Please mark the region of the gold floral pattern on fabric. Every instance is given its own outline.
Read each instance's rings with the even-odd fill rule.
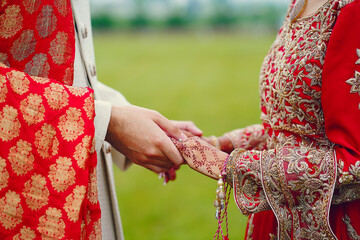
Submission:
[[[21,228],[19,233],[14,236],[12,240],[34,240],[36,237],[35,231],[31,230],[31,228],[25,226]]]
[[[65,224],[62,218],[62,215],[61,210],[54,208],[49,208],[47,209],[45,214],[40,218],[38,228],[37,228],[40,233],[41,233],[42,239],[63,239],[65,235]]]
[[[57,20],[56,16],[53,14],[53,10],[52,6],[48,5],[44,5],[41,11],[41,14],[38,15],[36,27],[37,30],[40,37],[45,38],[49,36],[56,28]]]
[[[60,121],[58,127],[61,132],[62,137],[67,141],[72,141],[78,138],[84,131],[84,121],[80,118],[81,114],[81,110],[74,108],[69,108],[66,112],[66,114],[60,117]]]
[[[19,71],[13,70],[11,72],[7,73],[7,76],[10,82],[10,85],[13,91],[18,94],[21,95],[27,92],[28,92],[30,83],[30,81],[24,73]]]
[[[24,185],[24,188],[23,195],[25,198],[27,206],[32,210],[38,210],[48,204],[50,194],[48,189],[46,185],[47,183],[46,178],[38,174],[34,174]]]
[[[30,54],[34,53],[35,49],[36,43],[34,36],[34,31],[32,30],[24,30],[21,34],[21,35],[18,39],[14,41],[13,45],[10,51],[16,61],[21,61],[28,57]]]
[[[0,76],[0,103],[5,102],[7,93],[8,93],[8,89],[6,85],[6,77],[1,75]]]
[[[93,229],[89,237],[89,240],[101,240],[101,221],[100,219],[98,220],[94,223]]]
[[[95,114],[94,105],[94,100],[92,96],[89,96],[89,97],[85,99],[84,106],[83,108],[86,114],[89,119],[93,118]]]
[[[0,190],[1,190],[6,187],[8,186],[9,174],[6,168],[6,160],[0,157]]]
[[[5,53],[0,53],[0,63],[2,63],[6,65],[7,67],[9,64],[8,59],[8,55]]]
[[[36,83],[44,84],[49,82],[51,81],[47,78],[43,77],[38,77],[34,76],[33,79]]]
[[[28,97],[20,102],[20,108],[22,115],[27,123],[29,124],[27,125],[32,125],[40,122],[44,120],[45,114],[45,108],[43,104],[43,100],[41,96],[36,94],[29,94]]]
[[[0,112],[0,138],[4,141],[6,142],[11,140],[19,136],[20,130],[21,125],[19,119],[17,119],[18,115],[18,113],[16,109],[10,106],[7,105],[3,107],[3,108]]]
[[[83,96],[89,91],[85,88],[78,88],[70,86],[68,86],[68,88],[71,94],[73,94],[75,96]]]
[[[20,12],[21,10],[20,6],[16,5],[11,5],[7,7],[2,15],[0,15],[0,23],[2,23],[0,26],[0,38],[4,38],[6,39],[11,37],[15,35],[18,31],[22,29],[22,24],[23,18]]]
[[[69,104],[69,96],[65,89],[61,84],[52,83],[51,82],[50,87],[45,88],[44,96],[46,98],[49,105],[52,109],[58,110],[63,108]]]
[[[360,240],[360,237],[354,228],[351,224],[351,220],[348,215],[345,215],[342,220],[345,224],[347,228],[348,235],[351,239],[356,240]]]
[[[40,130],[35,133],[35,145],[37,149],[38,154],[43,158],[47,158],[54,155],[58,154],[59,142],[57,138],[56,137],[56,132],[55,127],[49,124],[44,124],[41,128]]]
[[[72,84],[73,80],[74,69],[71,67],[72,68],[67,68],[65,71],[65,72],[64,76],[63,81],[65,84],[70,85]]]
[[[21,200],[20,195],[13,191],[9,190],[5,195],[4,197],[0,199],[0,224],[6,229],[12,229],[22,222],[23,209],[21,205]]]
[[[47,77],[49,73],[50,67],[48,62],[47,61],[47,55],[42,53],[40,53],[34,55],[31,61],[30,61],[25,65],[25,69],[24,72],[32,76],[37,76],[42,78],[39,79],[43,79],[43,77]]]
[[[355,70],[354,77],[347,80],[346,83],[350,85],[351,86],[350,93],[354,93],[354,94],[358,93],[360,96],[360,72],[359,72]],[[360,64],[360,49],[356,49],[356,53],[359,58],[356,62],[355,64]],[[360,102],[358,107],[359,109],[360,111]]]
[[[81,143],[78,144],[75,148],[74,158],[77,162],[77,164],[80,168],[85,169],[86,166],[85,165],[86,161],[88,158],[89,157],[92,143],[92,137],[90,136],[84,136]]]
[[[49,54],[51,55],[53,61],[57,64],[63,64],[67,61],[68,61],[71,54],[67,51],[69,51],[68,44],[68,34],[64,32],[58,32],[56,37],[50,44],[51,46],[49,50]]]
[[[96,168],[93,168],[90,172],[90,178],[87,195],[88,198],[90,203],[95,204],[99,203],[98,202],[98,188],[96,182],[97,184],[97,173]]]
[[[68,14],[68,10],[66,9],[68,9],[67,2],[66,0],[57,0],[56,2],[55,0],[55,5],[57,8],[59,12],[62,16],[66,16]]]
[[[11,164],[12,170],[18,175],[23,175],[27,173],[34,168],[34,156],[32,153],[32,148],[31,144],[23,140],[19,140],[16,144],[16,146],[13,146],[10,150],[9,154],[8,159]]]
[[[66,198],[66,202],[64,206],[64,209],[70,221],[77,222],[79,219],[80,212],[82,203],[84,200],[86,192],[86,187],[84,186],[76,186],[71,194]]]
[[[75,182],[75,176],[76,174],[74,169],[72,166],[72,160],[69,158],[63,157],[59,157],[56,161],[56,163],[50,166],[49,176],[48,176],[51,182],[52,187],[58,192],[62,192],[68,189],[68,187],[74,184]]]
[[[42,0],[23,0],[23,4],[25,8],[25,9],[28,13],[32,14],[38,9],[41,4]]]
[[[262,124],[255,124],[257,125],[252,125],[242,129],[237,129],[227,133],[223,136],[229,138],[235,150],[237,148],[257,150],[261,150],[265,149],[266,145],[265,146],[266,140],[266,134],[264,134],[264,128]]]

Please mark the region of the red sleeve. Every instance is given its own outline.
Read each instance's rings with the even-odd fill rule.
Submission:
[[[324,112],[326,134],[330,141],[336,144],[335,148],[336,156],[338,161],[342,160],[344,163],[343,171],[348,171],[351,166],[360,159],[360,62],[360,25],[360,2],[358,0],[344,7],[339,15],[331,36],[326,54],[323,72],[322,101],[323,112]]]

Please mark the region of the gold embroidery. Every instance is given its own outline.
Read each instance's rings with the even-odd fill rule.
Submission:
[[[56,38],[50,44],[51,48],[50,46],[49,52],[53,59],[54,63],[59,64],[57,65],[63,64],[68,60],[71,55],[68,51],[70,51],[70,48],[68,48],[68,34],[64,32],[58,32]]]
[[[80,212],[82,203],[84,200],[86,192],[86,187],[84,186],[76,186],[71,194],[66,198],[66,202],[64,206],[64,210],[65,210],[70,221],[77,222],[79,219]]]
[[[252,215],[249,215],[248,221],[247,226],[248,224],[247,228],[246,239],[244,240],[253,240],[253,236],[252,238],[254,228],[253,217],[254,219],[254,214],[250,214]]]
[[[23,209],[21,205],[21,200],[20,195],[16,193],[13,191],[9,190],[5,195],[4,197],[0,199],[0,222],[5,229],[12,229],[22,222]]]
[[[38,9],[41,4],[42,0],[24,0],[23,3],[24,6],[26,11],[31,14],[32,14]]]
[[[16,234],[13,238],[13,240],[33,240],[36,238],[36,234],[35,231],[28,227],[24,226],[20,229],[20,233]]]
[[[26,75],[22,72],[14,70],[11,70],[13,71],[7,73],[7,76],[10,82],[10,85],[14,92],[20,95],[24,94],[24,93],[28,92],[29,88],[30,82]]]
[[[52,125],[48,124],[44,124],[38,132],[36,132],[35,137],[35,146],[37,147],[37,151],[42,158],[47,158],[54,155],[58,154],[59,142],[57,138],[56,137],[56,131],[54,127]]]
[[[87,195],[88,198],[90,203],[95,204],[99,203],[98,202],[98,196],[97,179],[97,174],[96,167],[90,171],[89,183]]]
[[[56,163],[50,166],[49,176],[48,176],[54,189],[59,192],[62,192],[75,183],[75,174],[76,174],[74,169],[72,166],[72,162],[70,158],[63,157],[59,157],[56,162]]]
[[[48,204],[50,194],[48,189],[46,186],[47,183],[45,177],[42,176],[38,174],[34,174],[31,178],[31,179],[26,182],[24,186],[24,190],[23,195],[25,197],[28,207],[33,210],[38,210]]]
[[[31,61],[26,64],[24,72],[32,76],[43,77],[47,77],[49,73],[50,67],[48,61],[47,63],[47,58],[46,54],[41,53],[39,54],[35,54]]]
[[[0,157],[0,190],[1,190],[6,187],[7,187],[8,183],[9,175],[8,171],[6,169],[6,160]]]
[[[93,226],[93,229],[89,237],[89,240],[101,240],[101,219],[100,219],[96,221]]]
[[[22,29],[22,24],[23,18],[20,12],[21,12],[20,6],[16,5],[11,5],[7,7],[2,15],[0,15],[0,37],[5,39],[9,38],[13,36],[21,29]]]
[[[57,21],[55,14],[53,14],[53,8],[49,5],[45,5],[42,9],[41,13],[39,14],[37,19],[36,28],[39,34],[42,38],[46,38],[47,37],[56,29],[56,25]]]
[[[64,77],[63,79],[63,83],[66,85],[71,86],[73,81],[73,77],[74,69],[70,67],[71,68],[67,68],[65,71]]]
[[[90,95],[89,97],[85,99],[85,102],[83,108],[85,112],[87,117],[90,119],[92,119],[93,118],[95,114],[94,109],[94,102],[93,95]]]
[[[82,142],[80,143],[75,147],[74,158],[77,162],[78,166],[84,170],[87,162],[86,161],[89,157],[90,153],[89,151],[91,148],[92,140],[91,136],[85,136],[82,140]]]
[[[18,115],[18,113],[16,109],[10,106],[6,105],[2,110],[0,113],[0,137],[4,142],[9,141],[19,136],[20,130],[21,125],[19,120],[17,119]]]
[[[7,93],[8,93],[8,91],[6,83],[6,77],[4,75],[0,75],[0,103],[5,102]]]
[[[43,104],[42,103],[42,98],[40,95],[34,94],[29,94],[28,97],[20,102],[20,109],[26,122],[29,124],[27,125],[32,125],[40,122],[44,120],[45,114],[45,109]]]
[[[36,39],[35,41],[34,35],[34,31],[32,30],[24,30],[21,34],[21,35],[18,39],[14,41],[13,45],[10,51],[13,56],[14,60],[21,61],[26,58],[35,51]]]
[[[60,84],[54,83],[52,83],[51,82],[50,87],[45,88],[44,95],[49,105],[52,109],[57,110],[61,109],[69,104],[69,96],[64,87]]]
[[[5,53],[0,53],[0,62],[6,65],[7,66],[9,66],[10,65],[8,61],[8,55]]]
[[[62,218],[61,210],[54,208],[49,208],[47,209],[45,214],[40,218],[38,228],[37,228],[40,233],[41,233],[42,239],[63,239],[65,236],[65,224]]]
[[[80,96],[80,97],[85,95],[88,91],[86,88],[79,87],[67,86],[68,90],[69,88],[70,93],[74,95],[75,96]]]
[[[39,77],[33,76],[32,79],[36,82],[42,84],[48,83],[50,80],[47,78],[43,77]]]
[[[80,135],[84,133],[84,121],[80,118],[81,116],[81,112],[79,109],[73,108],[69,108],[66,112],[66,114],[60,117],[60,121],[58,127],[60,131],[63,138],[67,141],[73,141],[77,139]]]
[[[0,3],[1,7],[3,7],[7,4],[7,0],[4,0]]]
[[[358,235],[356,231],[351,224],[351,221],[348,215],[345,214],[345,215],[342,220],[346,224],[348,235],[352,240],[360,240],[360,236]]]
[[[351,87],[350,93],[358,93],[360,96],[360,72],[356,71],[355,72],[354,78],[351,78],[345,82],[347,83],[352,86]]]
[[[67,8],[68,10],[67,1],[65,0],[58,0],[54,2],[56,3],[55,4],[60,14],[64,17],[68,14]]]
[[[13,171],[18,175],[23,175],[33,169],[34,165],[33,166],[34,161],[34,157],[32,153],[32,149],[31,144],[23,140],[19,140],[16,145],[11,148],[10,149],[9,157],[8,157],[12,167]]]

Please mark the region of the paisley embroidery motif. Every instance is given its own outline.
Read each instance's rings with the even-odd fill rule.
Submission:
[[[25,174],[34,168],[34,157],[32,153],[32,148],[31,144],[23,140],[19,140],[15,146],[11,148],[10,149],[9,157],[8,158],[11,164],[12,168],[13,171],[18,175],[23,175]]]
[[[56,16],[51,12],[53,12],[53,8],[49,5],[44,5],[46,6],[43,6],[41,13],[38,17],[37,20],[36,28],[39,34],[42,38],[45,38],[49,36],[56,28],[57,20]]]
[[[31,230],[31,228],[25,226],[20,229],[20,233],[19,233],[14,236],[13,240],[34,240],[36,237],[35,231]]]
[[[16,61],[21,61],[28,57],[30,54],[34,53],[35,49],[36,43],[34,36],[34,31],[32,30],[24,30],[21,34],[21,35],[18,39],[14,41],[13,45],[10,51]]]
[[[11,5],[7,7],[2,15],[0,15],[0,23],[2,23],[2,25],[0,25],[0,38],[5,38],[5,39],[9,38],[13,36],[21,29],[22,29],[22,24],[23,18],[20,12],[21,11],[20,6],[16,5]]]
[[[56,137],[56,131],[54,127],[52,125],[48,124],[44,124],[38,132],[36,132],[35,137],[35,145],[37,149],[38,154],[43,158],[47,158],[54,155],[58,154],[59,141]]]
[[[1,139],[6,142],[11,140],[19,136],[21,124],[18,118],[18,113],[16,109],[10,106],[6,105],[0,112],[0,139]]]
[[[63,32],[59,32],[54,40],[50,43],[51,47],[50,46],[49,52],[52,57],[52,59],[57,65],[63,64],[67,61],[68,61],[71,55],[72,54],[68,51],[70,50],[68,46],[68,37],[67,33]]]
[[[88,158],[90,154],[91,147],[92,141],[92,137],[90,136],[85,136],[82,140],[82,142],[78,144],[75,148],[74,158],[77,162],[78,166],[83,169],[85,169],[86,165],[86,161]]]
[[[90,178],[87,195],[88,198],[90,203],[95,204],[99,203],[98,202],[98,195],[97,180],[97,172],[95,167],[94,169],[90,171]]]
[[[60,121],[58,127],[61,132],[62,137],[67,141],[73,141],[79,137],[84,131],[84,121],[80,118],[81,114],[81,110],[74,108],[69,108],[66,112],[66,114],[60,117]]]
[[[24,190],[23,194],[26,200],[26,203],[31,210],[38,210],[48,204],[50,194],[48,189],[46,185],[47,183],[46,178],[38,174],[34,174],[24,185]]]
[[[67,8],[68,10],[67,1],[65,0],[59,0],[55,1],[55,4],[60,14],[65,17],[68,13]]]
[[[40,95],[34,94],[29,94],[27,98],[20,102],[20,109],[25,120],[28,124],[28,125],[32,125],[40,122],[44,120],[45,114],[45,110],[44,106],[42,102],[42,98]]]
[[[42,0],[24,0],[23,3],[25,9],[29,14],[33,14],[39,7],[42,3]]]
[[[41,53],[39,54],[35,54],[31,61],[26,64],[24,72],[26,72],[28,75],[41,77],[42,80],[44,78],[42,77],[47,77],[49,73],[50,67],[48,61],[47,63],[47,58],[46,54]]]
[[[29,88],[30,81],[29,80],[25,74],[19,71],[13,70],[12,71],[7,73],[7,76],[10,82],[10,85],[13,91],[18,94],[21,95],[27,92],[28,92]]]
[[[68,187],[74,184],[75,182],[75,174],[76,174],[74,169],[72,166],[72,162],[70,158],[63,157],[59,157],[56,162],[56,163],[50,166],[49,176],[48,176],[51,182],[52,187],[58,192],[62,192],[68,189]]]
[[[67,214],[67,215],[70,220],[71,221],[76,222],[79,220],[79,216],[81,208],[81,205],[84,200],[86,192],[86,187],[84,186],[76,186],[71,194],[66,198],[66,202],[64,206],[64,209]]]
[[[50,87],[45,88],[44,96],[45,96],[50,107],[55,110],[59,110],[63,108],[69,104],[69,96],[65,89],[61,84],[52,83],[51,82]]]
[[[4,197],[0,199],[0,222],[2,226],[6,229],[12,229],[22,222],[23,209],[21,205],[21,200],[20,195],[16,193],[13,191],[9,190],[5,195]]]
[[[8,90],[6,84],[6,77],[2,75],[0,75],[0,103],[1,103],[5,102],[7,93],[8,93]]]
[[[65,236],[65,224],[63,220],[62,219],[62,215],[61,210],[54,208],[49,208],[47,209],[45,214],[40,218],[38,228],[37,228],[40,233],[41,233],[42,239],[63,239]]]
[[[0,190],[1,190],[6,187],[8,186],[9,174],[6,168],[6,160],[0,157]]]
[[[89,96],[89,97],[85,99],[84,106],[83,108],[85,112],[87,117],[90,119],[94,117],[95,116],[94,105],[94,100],[92,96]]]

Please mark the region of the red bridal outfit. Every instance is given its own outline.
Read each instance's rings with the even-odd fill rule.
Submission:
[[[96,154],[94,148],[94,106],[92,89],[71,87],[74,71],[73,67],[75,51],[74,27],[70,0],[1,0],[0,5],[0,239],[101,239],[100,209],[97,197],[96,168]]]
[[[227,177],[233,184],[236,202],[240,210],[249,217],[245,239],[360,239],[360,200],[360,159],[360,0],[350,1],[329,0],[311,16],[298,19],[292,22],[289,16],[294,4],[290,6],[289,13],[276,39],[263,63],[260,79],[261,109],[262,125],[252,126],[227,134],[237,148],[230,155],[227,166]]]

